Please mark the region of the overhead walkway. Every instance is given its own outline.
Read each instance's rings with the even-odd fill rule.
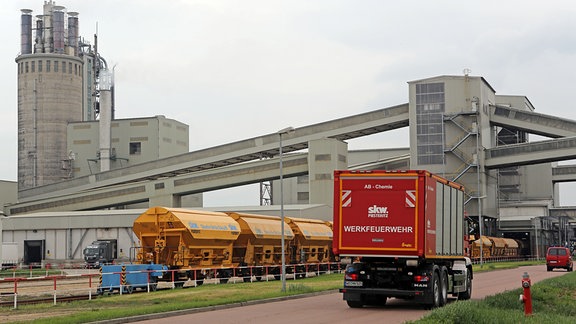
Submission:
[[[573,159],[576,155],[576,121],[543,114],[500,106],[491,106],[490,123],[495,126],[517,129],[530,133],[553,138],[555,139],[550,140],[527,143],[508,145],[493,148],[485,150],[485,167],[491,169],[522,165],[536,164],[540,163],[561,161]]]
[[[218,189],[279,178],[277,174],[273,176],[256,174],[260,165],[266,165],[271,157],[277,156],[279,152],[279,135],[275,133],[145,163],[43,186],[20,191],[18,203],[8,207],[9,213],[17,213],[37,211],[76,210],[77,206],[82,209],[105,208],[105,201],[110,201],[109,205],[119,204],[121,193],[131,193],[135,196],[124,203],[143,201],[149,197],[142,183],[154,183],[165,179],[180,180],[194,173],[215,170],[222,173],[222,168],[252,161],[251,183],[239,179],[234,172],[245,173],[246,169],[242,167],[230,174],[227,182],[212,189]],[[334,138],[342,141],[409,126],[408,103],[374,111],[298,128],[293,132],[282,137],[283,153],[287,153],[307,149],[309,141],[326,138]],[[206,191],[210,188],[201,186],[187,191],[190,193]],[[91,194],[90,203],[83,204],[77,202],[85,199],[86,194]],[[173,190],[170,184],[166,190]],[[279,162],[275,161],[276,171]],[[100,194],[101,198],[93,199]]]
[[[258,137],[222,145],[136,165],[52,184],[20,191],[19,196],[20,201],[58,196],[69,192],[75,192],[128,183],[172,177],[190,173],[212,169],[244,162],[268,158],[279,155],[279,135],[274,133]],[[324,138],[334,138],[342,141],[408,126],[408,103],[361,114],[307,126],[298,128],[292,133],[283,136],[283,154],[308,148],[308,141]]]
[[[531,143],[527,143],[508,145],[493,148],[485,150],[485,168],[490,169],[502,168],[514,166],[527,165],[550,162],[569,160],[576,158],[576,136],[568,137]]]
[[[553,138],[576,136],[576,121],[543,114],[500,106],[491,106],[490,122],[492,125],[510,128],[515,128],[530,133]]]
[[[191,172],[177,177],[153,179],[131,183],[126,183],[84,191],[70,191],[54,197],[41,198],[16,204],[9,207],[10,214],[30,213],[39,211],[80,210],[86,210],[106,208],[126,204],[131,204],[149,201],[150,197],[157,197],[163,193],[172,196],[179,196],[205,192],[230,187],[230,183],[236,186],[270,180],[279,178],[278,169],[279,162],[278,157],[261,161],[256,161],[232,165],[195,172]],[[283,176],[289,177],[308,174],[308,158],[306,153],[283,154]],[[160,205],[152,200],[152,204]]]
[[[553,167],[552,170],[552,181],[553,183],[560,182],[572,182],[576,181],[576,165],[558,165],[560,166]]]
[[[277,179],[279,139],[277,132],[257,137],[119,169],[25,190],[19,192],[19,203],[7,207],[9,214],[39,211],[86,210],[147,201],[155,193],[164,190],[170,195],[185,195],[264,181]],[[576,121],[499,106],[492,106],[490,120],[492,125],[521,129],[531,133],[556,138],[548,141],[503,146],[485,150],[485,168],[490,169],[574,159],[576,156]],[[334,138],[342,141],[409,126],[409,104],[405,104],[298,128],[293,133],[283,136],[283,154],[307,149],[309,141],[326,138]],[[287,177],[306,174],[309,167],[305,158],[292,154],[286,159],[294,159],[292,168],[287,165],[284,173]],[[569,181],[568,170],[566,175],[554,175],[556,181]],[[380,167],[384,161],[373,161],[373,165],[367,165],[363,167]],[[406,164],[409,158],[404,156],[395,162]]]

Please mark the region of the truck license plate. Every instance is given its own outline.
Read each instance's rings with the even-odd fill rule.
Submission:
[[[359,281],[345,281],[344,287],[359,287],[363,286],[363,282]]]

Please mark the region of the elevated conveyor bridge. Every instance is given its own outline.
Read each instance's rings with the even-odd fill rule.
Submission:
[[[278,170],[279,136],[275,133],[175,156],[48,185],[29,189],[19,192],[19,203],[8,207],[9,214],[48,211],[94,209],[118,205],[146,201],[157,189],[166,190],[175,195],[183,195],[236,186],[279,178]],[[325,138],[333,138],[343,141],[409,126],[408,104],[400,105],[298,128],[292,133],[283,136],[283,154],[308,149],[308,141]],[[292,157],[288,154],[283,162],[285,177],[308,173],[307,156]],[[227,174],[218,181],[213,180],[223,174]],[[290,163],[298,164],[292,171]],[[213,179],[211,183],[206,178]]]
[[[120,205],[148,201],[155,191],[164,190],[175,195],[185,195],[271,180],[279,178],[278,170],[279,136],[275,133],[127,167],[26,190],[19,192],[19,203],[7,207],[8,214],[28,213],[40,211],[81,210],[98,209]],[[491,109],[490,121],[492,125],[519,129],[532,133],[553,138],[551,140],[497,147],[485,150],[485,167],[489,169],[574,159],[576,158],[576,121],[494,105]],[[283,154],[307,149],[309,141],[324,138],[333,138],[343,141],[409,126],[409,104],[404,104],[295,129],[293,133],[283,136]],[[286,154],[283,159],[284,175],[290,177],[308,174],[307,154],[294,154]],[[554,181],[569,181],[571,177],[576,178],[576,166],[572,169],[555,167]]]

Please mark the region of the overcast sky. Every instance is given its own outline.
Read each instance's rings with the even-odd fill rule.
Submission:
[[[99,51],[111,66],[115,66],[116,118],[162,115],[190,125],[190,151],[196,150],[275,132],[288,126],[299,127],[409,102],[407,82],[440,75],[462,75],[464,69],[470,69],[472,75],[484,77],[499,94],[526,95],[540,113],[576,119],[576,106],[571,98],[576,88],[576,2],[572,0],[549,1],[462,1],[418,0],[414,1],[356,0],[235,0],[104,0],[92,1],[62,0],[55,3],[79,13],[80,35],[93,44],[93,36],[97,31]],[[33,9],[33,15],[42,14],[43,0],[3,0],[0,9],[0,42],[2,46],[0,57],[1,139],[0,179],[15,181],[17,176],[17,79],[15,59],[20,52],[20,8]],[[397,131],[350,142],[349,149],[408,146],[407,131]],[[576,189],[563,185],[561,204],[576,205]],[[258,205],[258,191],[254,190],[252,201],[230,200],[229,205]],[[206,205],[219,205],[220,196],[206,195]]]

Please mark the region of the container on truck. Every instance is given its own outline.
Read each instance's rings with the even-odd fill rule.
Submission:
[[[384,305],[389,297],[412,300],[429,308],[443,306],[450,295],[462,300],[471,298],[473,273],[471,260],[465,254],[465,228],[464,207],[465,195],[464,188],[458,184],[423,170],[391,171],[355,171],[337,170],[334,174],[334,188],[333,251],[346,265],[344,286],[340,291],[349,307],[357,308],[366,305]]]

